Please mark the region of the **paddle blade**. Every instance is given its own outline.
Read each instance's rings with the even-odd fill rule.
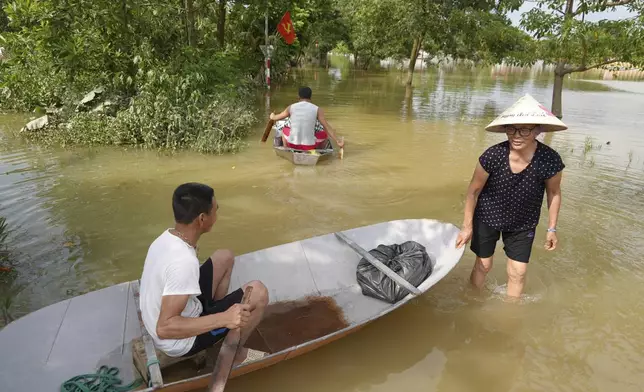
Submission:
[[[269,119],[267,123],[263,134],[261,140],[261,142],[266,142],[266,141],[275,122],[274,121]]]
[[[241,330],[238,328],[230,331],[223,342],[212,373],[209,388],[209,392],[223,392],[225,387],[232,368],[233,362],[239,348],[240,336]],[[252,286],[249,286],[244,293],[241,304],[248,304],[250,301],[250,296],[252,292]]]

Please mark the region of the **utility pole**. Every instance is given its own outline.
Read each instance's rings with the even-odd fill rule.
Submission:
[[[266,0],[265,21],[265,45],[261,46],[262,51],[265,57],[265,77],[267,88],[270,91],[270,69],[271,57],[273,49],[272,45],[269,45],[268,24],[268,20],[269,2],[270,1]]]
[[[265,107],[266,113],[270,113],[270,73],[271,57],[273,50],[273,46],[269,45],[268,22],[269,4],[269,0],[266,0],[265,19],[265,45],[259,45],[265,57],[265,79],[266,83],[267,91],[265,95]]]

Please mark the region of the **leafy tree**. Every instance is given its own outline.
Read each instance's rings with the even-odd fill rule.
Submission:
[[[559,117],[563,118],[562,103],[562,92],[564,76],[571,73],[581,72],[619,62],[627,62],[635,66],[644,66],[644,21],[642,14],[644,3],[640,0],[537,0],[538,8],[534,8],[522,16],[521,25],[540,42],[538,57],[555,66],[552,105],[552,113]],[[595,21],[589,20],[588,16],[594,13],[606,11],[614,11],[618,9],[626,10],[636,13],[635,17],[618,20],[603,19]]]
[[[397,59],[409,58],[407,85],[412,85],[416,60],[421,50],[428,52],[432,57],[449,56],[459,59],[471,59],[478,62],[487,61],[497,61],[509,56],[513,62],[523,61],[530,41],[527,35],[511,25],[505,13],[519,8],[523,0],[490,1],[484,0],[412,0],[408,1],[386,0],[349,0],[339,3],[349,24],[349,30],[352,42],[350,46],[356,55],[371,58],[391,57]]]
[[[366,69],[372,60],[387,57],[399,59],[407,52],[406,46],[409,40],[405,36],[407,30],[401,31],[398,14],[400,9],[398,2],[391,0],[376,1],[372,0],[338,0],[337,5],[342,12],[342,17],[346,20],[348,36],[346,43],[348,50],[353,53],[356,67],[361,66]]]
[[[268,22],[269,41],[275,48],[271,63],[271,79],[279,81],[286,73],[288,68],[300,64],[305,57],[313,58],[330,50],[340,41],[347,38],[346,26],[332,0],[269,0],[268,5]],[[253,61],[258,65],[262,64],[264,57],[260,49],[265,41],[265,16],[267,4],[266,0],[238,0],[233,3],[228,14],[226,37],[228,44],[235,47],[243,48],[247,56],[252,56]],[[293,45],[287,45],[277,32],[277,25],[286,11],[290,11],[297,37]]]

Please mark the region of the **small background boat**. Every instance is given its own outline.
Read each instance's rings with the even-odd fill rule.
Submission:
[[[350,334],[410,301],[414,296],[410,294],[393,304],[363,295],[356,279],[356,267],[362,256],[332,233],[237,256],[232,275],[230,292],[251,280],[261,280],[269,289],[270,302],[264,319],[247,343],[248,347],[270,352],[269,356],[232,369],[232,378],[296,357]],[[132,342],[142,336],[134,293],[139,282],[133,280],[63,301],[39,310],[13,322],[0,331],[0,383],[2,392],[27,391],[50,392],[59,391],[63,382],[80,374],[93,373],[102,365],[119,368],[122,381],[126,384],[140,377],[133,363]],[[448,274],[463,256],[464,248],[454,249],[459,229],[454,225],[426,219],[410,219],[386,222],[342,231],[345,236],[368,251],[381,244],[388,245],[413,240],[425,246],[434,270],[418,287],[423,294]],[[182,368],[175,371],[163,371],[164,386],[159,391],[186,391],[204,388],[208,385],[211,368],[200,371]]]

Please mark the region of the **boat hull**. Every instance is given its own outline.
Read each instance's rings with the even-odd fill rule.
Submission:
[[[282,146],[281,143],[281,138],[275,138],[274,141],[273,148],[277,156],[287,160],[295,165],[306,166],[314,166],[322,162],[330,160],[335,154],[331,143],[327,139],[325,147],[326,148],[313,150],[298,150]]]
[[[100,365],[118,367],[124,383],[128,383],[139,377],[132,360],[131,342],[142,335],[135,304],[133,282],[126,282],[62,301],[39,310],[13,322],[0,331],[0,352],[12,354],[0,356],[0,382],[3,392],[24,391],[58,391],[62,382],[77,375],[95,372]],[[267,337],[290,326],[294,331],[297,327],[290,324],[278,325],[261,333],[271,348],[270,354],[262,359],[233,369],[231,377],[237,377],[307,353],[357,331],[366,325],[408,303],[415,296],[411,294],[392,304],[363,295],[356,279],[356,267],[362,257],[331,233],[236,256],[231,279],[230,292],[251,280],[261,280],[269,290],[269,309],[310,298],[322,298],[329,301],[331,307],[339,310],[343,323],[324,332],[317,332],[293,343],[279,345]],[[454,246],[459,230],[455,225],[424,219],[408,219],[386,222],[347,230],[342,233],[364,249],[372,249],[381,244],[401,243],[410,240],[416,241],[425,246],[433,267],[432,273],[417,288],[424,293],[446,276],[460,260],[464,251]],[[193,373],[175,382],[164,380],[163,391],[187,391],[204,387],[209,381],[209,375]],[[247,346],[254,348],[249,339]]]
[[[335,334],[326,336],[316,341],[308,343],[292,349],[272,355],[261,360],[242,366],[234,368],[231,373],[229,379],[233,379],[255,371],[260,370],[307,353],[333,342],[360,330],[370,322],[367,322],[363,324],[349,327]],[[212,373],[209,373],[188,379],[166,384],[161,389],[156,389],[148,388],[141,392],[163,391],[161,392],[185,392],[197,390],[201,390],[208,387]]]

